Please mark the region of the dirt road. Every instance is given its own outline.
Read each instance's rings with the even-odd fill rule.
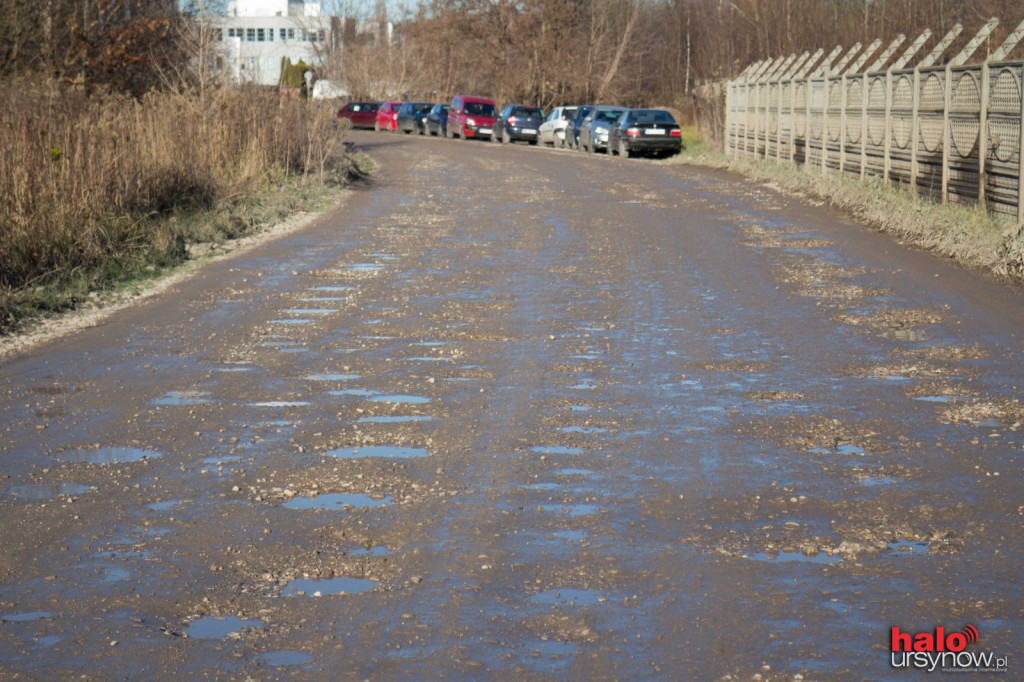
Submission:
[[[968,653],[997,655],[1013,678],[1022,674],[1024,556],[1022,296],[1019,290],[961,270],[817,208],[722,172],[517,146],[361,133],[352,136],[383,168],[373,184],[306,228],[207,267],[168,291],[99,325],[0,363],[0,679],[505,679],[914,679],[920,671],[890,651],[893,626],[912,635],[942,630]]]

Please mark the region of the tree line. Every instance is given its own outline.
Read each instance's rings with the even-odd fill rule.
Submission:
[[[963,42],[992,15],[1003,21],[991,39],[997,45],[1024,15],[1020,0],[421,0],[416,4],[394,0],[329,0],[322,5],[324,14],[395,27],[386,39],[354,35],[322,45],[323,74],[346,83],[354,97],[371,96],[386,86],[427,99],[440,99],[458,91],[485,93],[502,101],[523,101],[548,106],[568,102],[615,102],[629,105],[686,103],[700,83],[731,78],[751,62],[780,55],[880,39],[887,43],[900,32],[911,39],[927,27],[934,31],[933,42],[957,21],[964,25]],[[26,76],[87,85],[103,85],[136,95],[167,86],[167,73],[191,73],[201,46],[196,28],[208,8],[165,0],[8,0],[0,19],[0,77]]]

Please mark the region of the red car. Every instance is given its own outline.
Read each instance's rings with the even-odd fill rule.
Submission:
[[[374,130],[378,132],[382,130],[387,131],[393,131],[397,130],[397,114],[403,103],[400,101],[389,101],[381,104],[377,112],[374,126]]]
[[[489,140],[498,114],[497,108],[494,102],[487,98],[465,95],[456,95],[453,99],[448,115],[446,133],[448,137],[460,137],[464,139],[469,139],[473,137]]]
[[[339,122],[343,127],[373,129],[376,122],[377,113],[381,103],[371,102],[350,102],[338,111]]]

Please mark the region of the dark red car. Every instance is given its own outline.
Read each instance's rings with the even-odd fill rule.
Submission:
[[[393,131],[397,130],[397,114],[403,103],[400,101],[389,101],[381,104],[377,112],[374,127],[374,131]]]
[[[456,95],[453,99],[448,114],[446,135],[452,137],[490,139],[494,124],[498,114],[497,107],[491,99],[466,95]]]
[[[338,111],[337,115],[341,122],[342,127],[372,129],[375,125],[377,113],[381,103],[373,102],[350,102]]]

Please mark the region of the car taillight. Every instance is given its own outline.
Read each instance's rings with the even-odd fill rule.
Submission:
[[[517,118],[514,116],[510,116],[508,119],[508,124],[515,126],[517,122]]]
[[[641,135],[642,133],[641,129],[633,127],[635,128],[630,128],[626,131],[627,137],[635,137]]]
[[[678,130],[674,130],[670,131],[670,136],[675,137],[681,137],[681,130],[676,129]]]

